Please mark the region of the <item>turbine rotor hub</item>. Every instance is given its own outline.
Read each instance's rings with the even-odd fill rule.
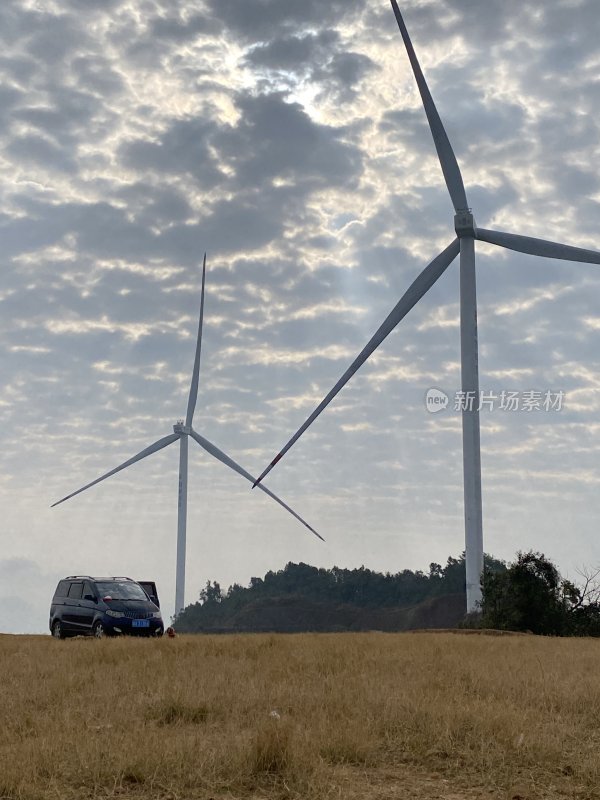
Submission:
[[[468,237],[473,238],[477,238],[477,229],[473,215],[469,209],[463,210],[457,212],[454,218],[455,230],[458,237],[461,238]]]

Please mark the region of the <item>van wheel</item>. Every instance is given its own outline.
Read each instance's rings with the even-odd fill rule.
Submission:
[[[94,624],[92,632],[94,637],[101,639],[106,637],[107,635],[106,629],[100,621],[99,621]]]
[[[52,629],[52,636],[57,639],[64,639],[65,635],[60,621],[56,620],[53,624]]]

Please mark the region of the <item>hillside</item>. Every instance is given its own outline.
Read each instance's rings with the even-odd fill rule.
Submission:
[[[288,563],[283,570],[267,573],[264,578],[252,578],[248,588],[235,584],[224,593],[217,582],[210,583],[201,591],[199,601],[188,606],[177,618],[175,626],[179,632],[289,632],[384,631],[401,631],[419,628],[452,628],[457,626],[465,616],[465,576],[464,557],[457,559],[450,557],[445,567],[431,563],[428,573],[405,570],[396,574],[375,572],[364,567],[350,570],[341,568],[321,569],[305,564]],[[503,563],[486,556],[487,569],[503,570]]]
[[[313,601],[300,595],[263,598],[252,601],[227,615],[219,615],[219,620],[208,620],[195,624],[192,616],[188,613],[177,621],[177,630],[184,632],[228,633],[239,632],[277,632],[284,633],[352,631],[404,631],[417,628],[455,628],[465,616],[465,597],[461,593],[428,599],[414,606],[402,607],[363,608],[352,604],[333,605],[329,603]]]

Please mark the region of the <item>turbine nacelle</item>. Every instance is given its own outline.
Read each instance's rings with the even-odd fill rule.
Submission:
[[[174,433],[181,435],[191,435],[192,431],[192,427],[187,425],[182,421],[178,421],[173,427]]]
[[[458,238],[463,238],[468,237],[473,238],[477,238],[477,229],[473,215],[470,209],[466,210],[462,210],[457,212],[454,219],[455,230]]]

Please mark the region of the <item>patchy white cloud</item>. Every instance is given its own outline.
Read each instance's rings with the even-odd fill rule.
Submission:
[[[4,630],[43,630],[54,581],[69,572],[126,573],[158,580],[169,611],[174,581],[177,463],[175,448],[168,449],[50,512],[50,503],[165,435],[185,411],[197,320],[201,255],[208,250],[206,314],[197,428],[252,471],[260,471],[338,378],[424,265],[453,239],[452,212],[419,97],[387,0],[188,0],[124,2],[113,0],[9,0],[0,7],[0,238],[0,412],[1,586]],[[393,569],[425,567],[463,549],[460,420],[458,414],[428,415],[423,402],[427,388],[459,389],[458,270],[454,264],[273,472],[271,485],[327,537],[325,546],[307,536],[297,523],[192,446],[190,463],[188,601],[207,580],[241,581],[291,560]],[[402,10],[463,172],[478,224],[594,248],[599,244],[598,121],[600,20],[594,0],[524,4],[515,0],[487,0],[484,10],[468,0],[405,0]],[[564,390],[564,409],[558,413],[482,415],[485,548],[503,558],[529,546],[546,552],[566,570],[600,560],[597,538],[600,274],[595,266],[543,260],[478,245],[481,386],[489,391]]]

